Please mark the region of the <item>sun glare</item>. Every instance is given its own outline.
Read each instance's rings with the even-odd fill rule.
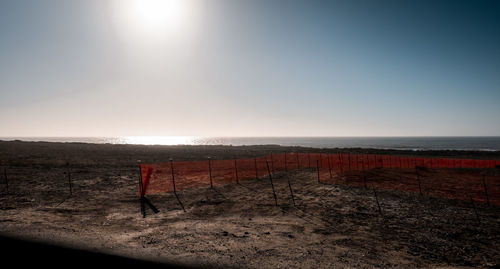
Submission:
[[[185,31],[190,22],[191,8],[192,1],[184,0],[115,0],[113,3],[113,9],[117,12],[116,14],[123,29],[128,32],[133,31],[139,34],[162,38],[172,34]]]

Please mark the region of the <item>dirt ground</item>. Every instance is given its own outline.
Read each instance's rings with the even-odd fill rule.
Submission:
[[[397,191],[376,190],[380,211],[373,190],[358,186],[347,186],[340,184],[318,184],[315,170],[294,171],[274,175],[278,207],[275,203],[269,179],[249,180],[212,189],[206,188],[189,189],[178,193],[186,211],[185,213],[172,192],[148,197],[161,212],[154,214],[149,208],[147,218],[142,218],[138,196],[138,159],[144,162],[162,162],[172,157],[176,160],[198,160],[208,156],[221,159],[250,157],[288,151],[321,152],[317,149],[289,148],[274,146],[237,147],[225,146],[177,146],[173,147],[48,143],[0,142],[1,165],[7,168],[8,188],[2,182],[0,202],[0,234],[135,258],[207,267],[268,268],[383,267],[485,267],[498,268],[500,261],[500,208],[456,200],[451,200]],[[454,152],[458,156],[485,157],[498,158],[499,153]],[[415,154],[453,156],[452,152],[419,152]],[[69,192],[67,161],[72,181],[72,196]],[[295,207],[291,198],[288,180],[293,190]]]

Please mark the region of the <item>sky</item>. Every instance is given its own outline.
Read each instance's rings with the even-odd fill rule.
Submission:
[[[205,0],[0,0],[0,136],[334,136],[500,136],[500,1],[377,1]]]

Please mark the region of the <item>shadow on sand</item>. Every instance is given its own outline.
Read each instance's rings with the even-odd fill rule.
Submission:
[[[97,267],[120,268],[196,268],[172,264],[160,263],[123,257],[81,250],[62,247],[48,244],[23,240],[1,235],[0,238],[1,256],[4,263],[15,265],[21,268],[27,268],[27,266],[36,266],[39,268],[93,268]]]

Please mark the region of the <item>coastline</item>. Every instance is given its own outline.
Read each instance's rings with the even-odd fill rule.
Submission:
[[[226,146],[277,145],[285,147],[297,146],[309,148],[358,148],[389,149],[415,151],[422,150],[450,150],[473,151],[500,151],[500,136],[396,136],[364,137],[360,136],[352,137],[320,136],[309,136],[311,137],[297,136],[253,137],[214,137],[192,136],[118,136],[114,137],[0,137],[0,141],[52,142],[81,143],[99,144],[144,145],[178,145],[205,146],[209,145]]]
[[[333,148],[289,147],[273,145],[230,146],[220,145],[139,145],[117,144],[100,144],[65,142],[36,142],[14,141],[0,141],[0,166],[62,166],[68,163],[75,166],[89,166],[136,167],[138,160],[144,163],[167,162],[171,158],[177,161],[185,161],[202,160],[210,157],[214,159],[225,159],[246,158],[267,155],[271,153],[299,152],[322,153],[339,153],[394,155],[429,157],[445,157],[500,160],[500,151],[438,150],[407,150],[360,148]]]

